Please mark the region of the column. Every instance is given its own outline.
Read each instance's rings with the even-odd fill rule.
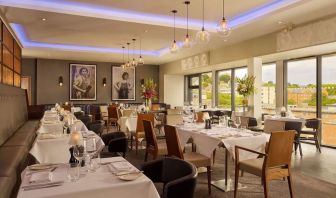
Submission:
[[[249,102],[249,110],[248,115],[257,118],[257,120],[261,120],[262,108],[262,102],[261,98],[262,86],[262,59],[258,57],[254,57],[247,60],[248,75],[251,76],[255,76],[255,86],[256,90],[254,94],[250,96],[248,100]]]
[[[284,61],[282,60],[278,60],[280,61],[276,61],[276,108],[281,108],[285,103],[285,92],[284,92],[286,88],[284,85],[285,79],[284,73],[285,73]]]

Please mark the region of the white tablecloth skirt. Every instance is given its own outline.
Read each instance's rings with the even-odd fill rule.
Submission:
[[[136,130],[137,124],[137,117],[120,117],[118,121],[119,126],[121,131],[126,133],[131,132]]]

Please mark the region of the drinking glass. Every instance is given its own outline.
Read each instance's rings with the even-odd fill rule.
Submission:
[[[239,127],[241,124],[241,118],[239,117],[235,117],[234,124],[236,127],[236,128],[240,128]]]
[[[73,156],[79,161],[79,165],[81,164],[85,154],[85,149],[83,145],[75,145],[73,151]]]
[[[70,182],[76,182],[79,178],[79,163],[69,163],[67,169],[67,177]]]
[[[88,162],[89,167],[88,167],[90,172],[94,172],[96,170],[96,166],[94,166],[95,160],[94,161],[92,160],[94,155],[95,155],[97,151],[96,138],[94,137],[89,137],[91,138],[86,138],[84,141],[84,145],[86,153],[89,157],[89,162]]]

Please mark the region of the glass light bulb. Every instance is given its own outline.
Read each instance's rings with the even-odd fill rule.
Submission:
[[[137,63],[135,59],[133,57],[132,63],[131,61],[131,66],[135,67],[136,65],[137,67]]]
[[[184,41],[183,46],[185,48],[190,48],[191,46],[191,40],[188,34],[187,34]]]
[[[170,49],[171,53],[175,53],[179,50],[179,46],[177,44],[175,40],[174,41]]]
[[[217,32],[218,32],[220,36],[225,37],[229,36],[231,32],[231,28],[228,25],[228,23],[224,17],[218,24],[217,27]]]
[[[201,44],[205,44],[209,42],[210,40],[210,36],[209,32],[207,32],[203,27],[202,30],[197,32],[196,37],[197,42]]]
[[[144,60],[141,55],[138,60],[138,65],[144,65]]]

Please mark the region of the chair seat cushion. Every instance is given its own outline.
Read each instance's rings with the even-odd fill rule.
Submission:
[[[256,158],[258,159],[254,159],[244,160],[239,162],[239,166],[240,170],[243,170],[247,172],[258,176],[262,176],[262,168],[264,160],[264,158]]]
[[[211,166],[211,160],[210,158],[198,153],[194,152],[187,152],[183,154],[184,158],[184,160],[189,162],[193,164],[197,167],[202,167]]]
[[[303,130],[302,128],[301,134],[307,134],[312,135],[317,134],[315,133],[317,132],[312,129],[308,128],[304,128]]]
[[[7,147],[1,147],[0,150],[0,176],[11,176],[16,175],[16,171],[20,172],[22,167],[25,162],[28,152],[27,148],[24,146],[9,146]]]
[[[16,177],[0,177],[0,186],[1,192],[0,197],[5,197],[3,198],[10,197],[12,191],[16,183]]]

